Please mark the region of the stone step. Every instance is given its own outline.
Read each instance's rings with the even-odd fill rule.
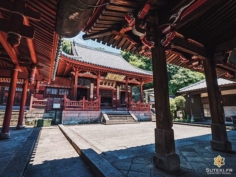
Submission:
[[[107,124],[105,125],[118,124],[125,124],[138,123],[138,120],[134,117],[133,116],[135,115],[131,115],[128,111],[113,111],[109,112],[102,112],[102,123]]]
[[[106,111],[105,113],[108,115],[129,115],[131,114],[127,111]]]
[[[112,120],[108,120],[107,122],[106,120],[106,125],[120,124],[131,124],[140,123],[137,121],[126,121]]]

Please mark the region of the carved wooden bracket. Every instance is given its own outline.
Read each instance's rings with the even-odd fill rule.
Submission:
[[[8,42],[12,47],[20,45],[20,41],[22,37],[29,38],[33,38],[34,36],[34,28],[30,26],[27,26],[23,24],[24,18],[28,18],[32,20],[37,20],[38,22],[41,18],[41,17],[40,13],[36,12],[25,6],[25,4],[24,0],[15,0],[14,3],[13,3],[9,1],[5,1],[0,3],[0,10],[6,11],[12,13],[11,20],[9,21],[5,19],[1,18],[0,21],[0,31],[8,33],[8,37],[7,40]]]

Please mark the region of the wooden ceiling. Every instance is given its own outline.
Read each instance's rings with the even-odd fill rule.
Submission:
[[[183,7],[190,2],[205,2],[199,7],[193,11],[185,18],[174,27],[179,34],[177,38],[173,40],[173,45],[169,45],[166,50],[167,62],[194,70],[203,72],[202,67],[195,67],[192,62],[183,62],[180,55],[172,47],[178,44],[185,47],[183,54],[186,54],[186,49],[191,45],[194,52],[185,56],[190,58],[193,53],[199,54],[203,57],[199,61],[200,65],[205,57],[209,48],[215,48],[217,72],[218,76],[225,77],[226,72],[231,72],[235,76],[230,79],[236,79],[236,66],[224,58],[227,52],[236,48],[236,38],[235,23],[236,15],[235,11],[236,7],[236,0],[191,0],[130,0],[91,0],[87,1],[73,0],[69,1],[63,0],[48,0],[50,1],[40,0],[35,1],[29,0],[25,0],[26,6],[35,11],[41,14],[41,21],[34,21],[24,18],[24,24],[35,28],[35,35],[33,40],[22,38],[21,43],[17,48],[5,50],[6,46],[0,44],[0,69],[11,69],[15,61],[19,62],[22,71],[29,72],[33,63],[44,67],[42,70],[38,70],[38,74],[43,75],[44,79],[50,81],[55,70],[55,60],[58,49],[59,34],[65,37],[71,37],[81,30],[85,32],[84,39],[91,39],[116,48],[134,53],[151,57],[151,49],[142,50],[142,43],[132,44],[127,38],[131,32],[122,33],[122,29],[127,23],[124,17],[127,12],[137,14],[146,3],[151,3],[150,14],[151,19],[154,12],[158,12],[160,19],[160,24],[168,24],[172,15],[177,13]],[[0,10],[0,18],[11,20],[11,13]],[[0,41],[4,41],[6,34],[0,33]],[[71,5],[72,8],[64,8],[63,3],[67,3],[66,7]],[[76,7],[82,3],[83,6]]]
[[[33,64],[44,67],[41,69],[36,72],[44,77],[44,79],[50,81],[52,77],[53,71],[54,62],[56,55],[57,50],[58,36],[55,32],[56,20],[57,8],[58,0],[49,0],[51,1],[39,0],[35,1],[29,0],[25,0],[25,5],[32,10],[41,13],[41,21],[34,21],[29,19],[25,17],[24,22],[25,25],[34,27],[35,31],[35,34],[33,39],[22,38],[19,46],[11,50],[15,51],[18,62],[21,67],[21,71],[30,72],[31,68]],[[5,59],[0,58],[0,69],[9,69],[13,68],[12,56],[7,55],[8,52],[4,51],[3,46],[2,48],[0,44],[0,52],[4,53]],[[2,18],[10,21],[12,14],[1,9]],[[0,32],[0,33],[6,37],[7,34]]]
[[[189,0],[131,0],[110,0],[108,5],[95,9],[93,14],[88,21],[87,26],[83,27],[85,32],[84,39],[91,39],[116,48],[138,54],[144,55],[151,58],[151,49],[148,49],[142,54],[142,44],[132,44],[127,38],[128,32],[121,34],[122,28],[127,23],[124,17],[127,12],[132,12],[135,14],[139,8],[140,4],[144,5],[146,3],[152,3],[150,13],[158,11],[160,18],[160,24],[168,24],[172,15],[176,13],[184,6],[190,2]],[[183,39],[192,39],[195,46],[204,49],[207,55],[208,48],[216,48],[215,54],[219,54],[217,53],[232,51],[236,46],[236,36],[235,23],[236,15],[235,11],[236,7],[236,1],[232,0],[206,0],[202,5],[192,12],[185,18],[175,26],[176,31],[182,35]],[[172,48],[169,45],[166,52],[167,62],[173,64],[188,68],[192,70],[203,72],[203,68],[199,67],[194,67],[193,63],[191,62],[186,63],[182,61],[179,54],[175,52],[167,51]],[[236,65],[228,65],[227,61],[224,63],[218,63],[218,59],[216,58],[217,73],[219,77],[227,78],[225,73],[230,72],[234,74],[233,80],[236,80]],[[203,60],[199,60],[200,65]],[[233,43],[229,41],[233,39]],[[187,54],[187,58],[191,56]],[[197,46],[199,43],[201,47]]]

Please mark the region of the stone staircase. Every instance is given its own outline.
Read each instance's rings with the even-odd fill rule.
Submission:
[[[139,123],[137,118],[132,114],[131,115],[129,111],[105,111],[107,112],[102,111],[102,118],[101,123],[108,125],[115,124],[128,124]]]

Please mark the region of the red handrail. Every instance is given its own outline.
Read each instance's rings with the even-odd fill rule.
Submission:
[[[150,111],[150,103],[149,102],[147,103],[142,103],[139,101],[136,103],[132,101],[131,101],[129,105],[129,110],[132,111]]]
[[[70,100],[64,96],[63,106],[63,110],[83,110],[81,111],[96,110],[96,111],[100,110],[100,98],[99,96],[96,100],[92,101],[89,101],[85,99],[85,98],[84,96],[82,100],[76,101]]]

